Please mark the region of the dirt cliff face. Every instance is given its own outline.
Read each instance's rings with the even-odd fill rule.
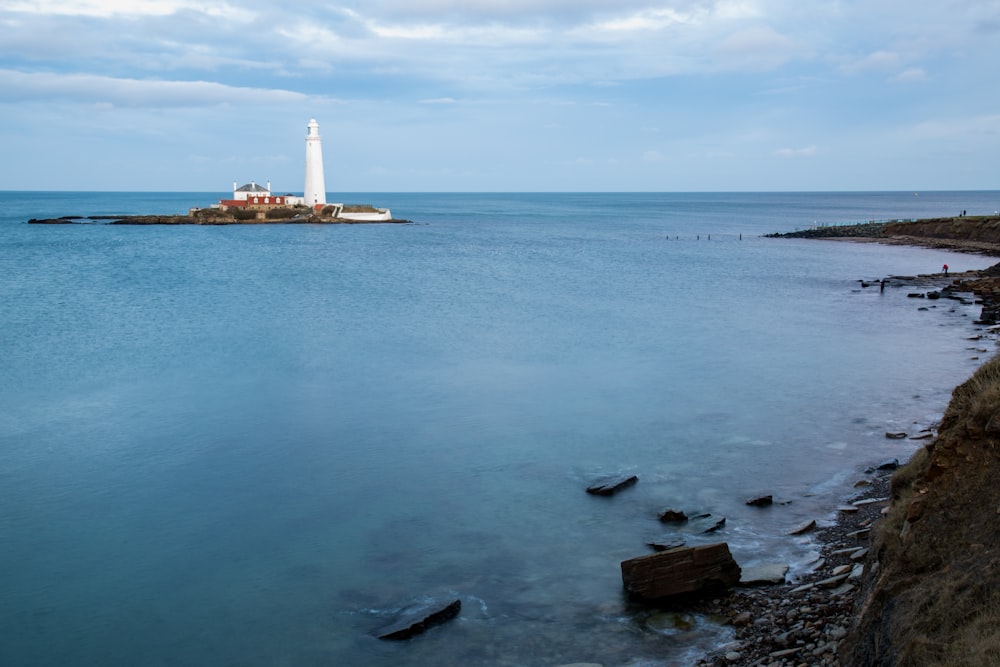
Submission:
[[[955,217],[926,219],[910,222],[896,222],[886,223],[882,233],[886,236],[906,236],[941,239],[947,239],[986,242],[1000,244],[1000,216],[973,216],[971,217]]]
[[[855,624],[841,651],[843,665],[953,666],[958,665],[997,665],[1000,657],[1000,531],[1000,360],[995,357],[955,390],[935,442],[916,454],[911,462],[895,474],[892,487],[893,503],[877,534],[868,569],[870,573]]]

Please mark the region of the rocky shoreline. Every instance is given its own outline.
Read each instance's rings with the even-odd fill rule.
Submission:
[[[764,235],[771,238],[799,238],[872,242],[897,245],[909,245],[1000,257],[1000,215],[987,216],[964,216],[910,220],[900,220],[854,224],[815,226],[807,229]]]
[[[724,597],[702,600],[688,606],[686,610],[723,620],[733,628],[733,639],[698,661],[696,667],[749,666],[783,667],[803,665],[833,667],[840,665],[839,646],[851,627],[869,547],[872,524],[880,519],[889,499],[890,465],[856,482],[858,493],[840,508],[834,525],[816,529],[815,537],[820,547],[819,556],[805,573],[790,583],[749,588],[737,588]]]
[[[907,568],[884,554],[886,541],[906,540],[904,529],[898,537],[882,539],[880,521],[890,512],[906,516],[906,527],[919,520],[926,512],[919,498],[900,510],[900,487],[915,483],[893,481],[892,464],[857,482],[858,494],[837,511],[836,524],[814,531],[821,553],[809,570],[790,583],[757,588],[735,588],[725,595],[686,604],[682,609],[722,620],[732,627],[732,640],[699,659],[696,667],[779,667],[802,666],[833,667],[861,664],[902,664],[898,654],[912,652],[899,637],[877,633],[891,632],[888,620],[880,620],[895,594],[879,586],[897,569]],[[1000,220],[995,217],[961,218],[825,227],[769,236],[902,244],[1000,256]],[[916,284],[937,289],[908,295],[923,298],[957,297],[958,292],[972,292],[982,306],[981,325],[996,324],[1000,318],[1000,263],[988,269],[949,276],[942,274],[893,278],[861,284],[863,288],[885,288],[886,280],[898,286]],[[926,494],[939,469],[955,470],[956,463],[929,465],[921,478],[910,470],[904,478],[918,478],[923,485],[919,493]],[[944,420],[951,422],[961,418],[964,406],[955,406],[959,392],[976,378],[958,388]],[[939,436],[928,432],[929,445],[918,450],[913,459],[933,457]],[[921,641],[928,643],[944,656],[940,664],[953,664],[954,649],[929,642],[925,636]],[[941,543],[940,536],[911,535],[909,539]],[[919,587],[921,580],[910,577],[905,586]],[[952,518],[955,532],[962,534],[961,522]],[[981,658],[968,660],[968,664],[986,664]],[[952,569],[945,558],[942,573]],[[983,500],[988,512],[993,513],[988,499]],[[970,445],[948,448],[969,450]],[[955,610],[956,617],[969,611]],[[982,542],[972,545],[982,551]]]

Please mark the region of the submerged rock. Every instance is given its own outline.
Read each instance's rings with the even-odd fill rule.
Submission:
[[[707,515],[698,519],[695,529],[700,533],[705,534],[717,531],[725,525],[726,521],[726,517],[715,517],[711,515]]]
[[[665,551],[685,546],[686,544],[686,539],[681,536],[665,536],[663,537],[654,539],[646,542],[647,546],[651,547],[656,551]]]
[[[621,475],[623,476],[611,477],[596,482],[587,488],[587,493],[598,495],[610,496],[625,488],[637,483],[638,479],[637,475]]]
[[[658,517],[661,522],[668,523],[682,523],[687,521],[688,517],[684,511],[670,508],[659,513]]]
[[[402,610],[393,622],[373,633],[380,639],[387,640],[403,640],[408,639],[425,631],[430,627],[441,624],[456,617],[460,613],[461,603],[459,599],[448,601],[437,600],[413,605]]]
[[[787,533],[790,535],[799,535],[804,534],[816,528],[816,520],[809,520],[799,525],[792,529]]]
[[[760,507],[769,506],[773,504],[773,496],[770,494],[754,497],[746,500],[746,505]]]

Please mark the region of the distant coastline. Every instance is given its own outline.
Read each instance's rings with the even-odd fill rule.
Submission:
[[[1000,257],[1000,214],[972,216],[958,216],[909,220],[876,221],[854,224],[817,226],[792,232],[768,234],[774,238],[807,238],[837,240],[867,241],[890,244],[919,246]]]

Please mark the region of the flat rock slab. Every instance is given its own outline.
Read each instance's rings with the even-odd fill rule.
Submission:
[[[596,495],[609,496],[614,494],[621,490],[637,483],[638,479],[637,475],[621,475],[621,476],[605,478],[593,484],[587,488],[587,493]]]
[[[647,545],[656,551],[665,551],[686,546],[686,539],[681,536],[664,536],[659,538],[653,539],[646,542]]]
[[[460,613],[461,603],[459,599],[443,601],[439,600],[413,605],[402,610],[393,622],[373,633],[380,639],[387,640],[403,640],[408,639],[425,631],[431,627],[441,624],[456,617]]]
[[[739,582],[739,586],[752,586],[781,584],[785,582],[785,578],[790,566],[782,563],[764,563],[764,564],[742,567],[741,576]]]
[[[692,529],[701,534],[706,534],[714,532],[722,528],[726,522],[726,518],[722,516],[717,516],[707,515],[696,519],[692,528]]]
[[[853,504],[856,507],[860,507],[868,505],[883,503],[887,502],[891,499],[888,497],[877,497],[875,498],[871,498],[854,501]]]
[[[811,531],[816,528],[816,520],[809,520],[795,527],[788,532],[789,535],[799,535],[804,534]]]
[[[773,505],[773,495],[769,494],[746,499],[745,504],[751,506],[763,507]]]
[[[740,579],[741,569],[732,556],[726,542],[695,547],[685,547],[622,561],[621,566],[624,588],[631,598],[644,601],[652,601],[679,596],[707,594],[733,587]]]
[[[843,573],[815,582],[818,587],[834,589],[845,582],[848,577],[848,573]]]

